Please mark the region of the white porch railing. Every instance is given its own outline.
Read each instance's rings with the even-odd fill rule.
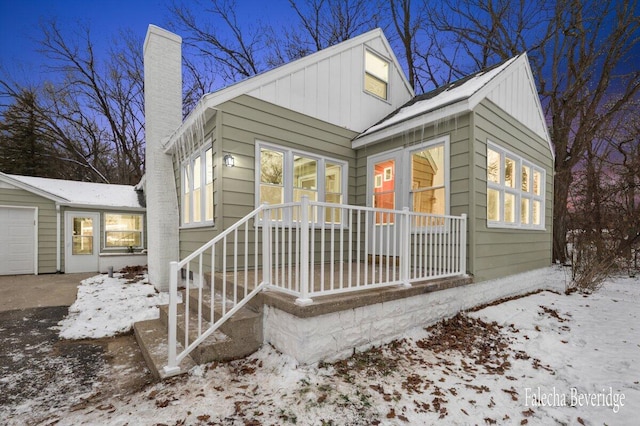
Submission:
[[[298,304],[309,304],[314,297],[396,285],[409,286],[415,282],[466,274],[466,216],[431,215],[403,210],[389,210],[330,203],[310,202],[305,195],[301,202],[275,205],[262,205],[182,261],[171,263],[169,319],[169,359],[165,371],[168,375],[177,373],[179,362],[265,287],[295,296]],[[191,303],[197,303],[197,324],[190,324],[189,315],[184,314],[184,349],[177,354],[177,300],[178,282],[182,275],[185,286],[185,312],[189,312]],[[202,312],[207,299],[210,303],[209,312]],[[206,276],[210,276],[209,289],[205,288]],[[189,301],[194,291],[196,302]],[[196,337],[191,340],[189,330]]]

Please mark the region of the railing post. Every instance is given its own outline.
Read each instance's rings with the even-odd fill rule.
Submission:
[[[466,213],[461,215],[460,238],[460,274],[466,274],[466,255],[467,233],[467,217]]]
[[[263,209],[262,234],[262,259],[263,281],[269,285],[270,285],[272,280],[271,271],[272,266],[271,257],[271,210],[267,208]]]
[[[403,218],[402,223],[400,237],[400,281],[402,282],[402,286],[407,287],[412,287],[409,281],[410,277],[410,252],[411,230],[411,221],[410,212],[408,207],[404,207],[402,217]]]
[[[300,268],[300,297],[296,299],[295,303],[299,305],[307,305],[312,303],[312,299],[309,298],[309,276],[310,272],[309,265],[309,234],[311,231],[311,227],[309,221],[309,200],[307,195],[302,196],[300,207]]]
[[[177,361],[176,349],[177,341],[177,290],[178,262],[170,262],[169,299],[168,330],[168,364],[164,367],[164,371],[167,376],[176,375],[180,370]]]

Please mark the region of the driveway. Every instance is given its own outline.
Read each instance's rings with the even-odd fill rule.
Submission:
[[[80,274],[53,274],[31,275],[0,275],[0,312],[12,310],[20,310],[30,308],[44,307],[69,306],[76,300],[77,288],[81,281],[97,274],[95,273],[82,273]]]
[[[68,314],[68,308],[76,299],[78,285],[82,280],[97,274],[67,274],[8,276],[0,276],[0,419],[5,419],[11,424],[48,423],[46,418],[33,418],[32,411],[43,413],[43,407],[47,407],[52,414],[63,407],[78,406],[85,402],[98,400],[106,395],[125,395],[143,387],[152,380],[134,337],[130,334],[111,338],[84,340],[64,340],[59,338],[57,324]]]

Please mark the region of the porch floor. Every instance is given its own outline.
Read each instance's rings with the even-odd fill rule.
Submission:
[[[457,287],[472,284],[472,277],[465,275],[427,279],[413,282],[410,287],[400,283],[388,285],[380,283],[399,281],[400,272],[394,261],[389,262],[389,268],[384,258],[381,262],[339,263],[315,265],[310,285],[313,284],[314,291],[337,289],[348,289],[349,277],[351,277],[352,288],[365,283],[374,284],[369,288],[365,287],[358,290],[312,297],[313,303],[306,305],[295,304],[298,296],[286,293],[286,290],[297,290],[296,268],[272,268],[272,281],[276,282],[284,291],[272,288],[262,292],[254,303],[269,305],[298,317],[313,317],[339,311],[351,309]],[[215,276],[215,292],[221,294],[223,290],[223,281],[226,283],[226,293],[233,297],[229,292],[234,281],[239,285],[239,292],[251,292],[260,281],[264,271],[260,269],[225,273],[217,272]],[[414,270],[409,273],[412,278],[422,271]]]

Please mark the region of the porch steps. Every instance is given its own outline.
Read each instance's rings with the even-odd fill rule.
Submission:
[[[203,364],[214,361],[226,361],[246,357],[260,348],[263,340],[262,313],[262,306],[244,306],[201,344],[190,353],[180,364],[180,374],[185,373],[196,364]],[[134,325],[134,332],[148,366],[156,378],[163,379],[167,376],[162,368],[167,365],[168,329],[168,306],[160,306],[160,319],[139,322]],[[189,342],[196,340],[198,336],[197,297],[191,292],[189,304]],[[177,305],[177,341],[179,342],[178,353],[183,349],[181,344],[185,338],[185,303]],[[211,306],[209,301],[203,299],[202,308],[202,331],[206,330],[209,325]],[[216,297],[214,301],[214,315],[217,320],[221,315],[221,301]]]

